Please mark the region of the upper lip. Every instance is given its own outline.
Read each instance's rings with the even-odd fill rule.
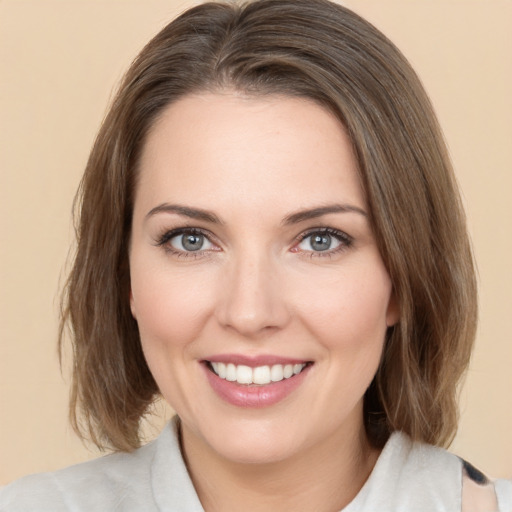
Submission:
[[[311,360],[272,355],[268,354],[253,356],[238,354],[219,354],[204,358],[204,360],[209,362],[230,363],[237,365],[243,365],[251,367],[270,366],[279,364],[283,365],[292,364],[304,364],[312,361]]]

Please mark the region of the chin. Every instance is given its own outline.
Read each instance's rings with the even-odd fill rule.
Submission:
[[[271,419],[254,418],[250,419],[246,418],[234,418],[234,421],[225,420],[205,423],[209,427],[204,429],[194,429],[191,436],[206,449],[226,460],[238,464],[266,464],[277,463],[291,457],[301,449],[305,437],[303,433],[291,431],[289,421],[286,421],[284,426],[281,421],[277,423]],[[215,425],[214,429],[210,425]]]
[[[284,439],[272,439],[266,438],[260,439],[250,438],[247,436],[242,436],[228,444],[224,439],[216,451],[227,460],[233,463],[242,464],[249,464],[260,465],[278,463],[290,458],[298,451],[298,447]]]

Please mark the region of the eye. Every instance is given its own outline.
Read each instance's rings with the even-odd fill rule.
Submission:
[[[195,252],[193,251],[207,250],[212,248],[212,244],[204,235],[200,233],[189,232],[185,232],[174,236],[169,239],[169,244],[175,249],[180,251]]]
[[[293,252],[302,252],[311,253],[312,256],[316,253],[325,253],[325,255],[330,255],[349,247],[352,243],[352,238],[345,233],[331,228],[322,228],[302,234],[300,237],[299,243],[293,248]]]
[[[196,228],[181,228],[173,230],[167,231],[160,236],[156,241],[156,245],[161,246],[168,252],[184,256],[191,255],[198,255],[210,251],[216,251],[220,248],[212,242],[207,234]]]
[[[337,248],[342,243],[336,239],[328,233],[313,233],[305,237],[298,246],[299,249],[307,251],[316,251],[316,252],[332,250]]]

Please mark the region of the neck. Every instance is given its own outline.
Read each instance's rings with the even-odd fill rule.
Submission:
[[[380,453],[369,445],[363,428],[351,435],[335,433],[307,450],[288,459],[262,464],[250,464],[234,462],[221,457],[191,432],[183,428],[182,435],[182,448],[189,472],[205,512],[218,512],[230,510],[243,510],[248,512],[292,510],[297,512],[341,510],[352,501],[364,484],[372,470]]]

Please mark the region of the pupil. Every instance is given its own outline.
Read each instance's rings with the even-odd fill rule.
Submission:
[[[200,235],[188,234],[190,235],[184,235],[182,239],[182,244],[185,249],[189,251],[195,251],[199,250],[202,246],[203,241],[203,237],[204,236]]]
[[[327,234],[325,235],[316,235],[312,237],[311,245],[314,250],[321,251],[329,250],[331,241],[331,236]]]

